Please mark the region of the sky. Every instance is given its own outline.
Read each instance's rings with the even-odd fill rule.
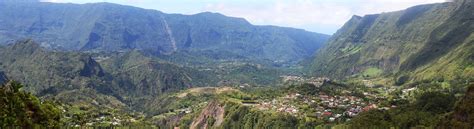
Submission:
[[[348,20],[354,15],[362,16],[368,14],[372,14],[402,10],[415,5],[443,2],[447,0],[41,0],[45,2],[72,3],[77,3],[81,4],[85,3],[104,2],[114,3],[139,7],[149,9],[153,9],[168,13],[193,14],[204,12],[217,12],[228,16],[245,18],[251,23],[257,25],[272,25],[297,28],[304,29],[310,31],[328,34],[333,34]]]

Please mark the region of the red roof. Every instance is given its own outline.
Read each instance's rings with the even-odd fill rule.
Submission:
[[[324,112],[323,115],[327,116],[331,116],[332,114],[332,112]]]

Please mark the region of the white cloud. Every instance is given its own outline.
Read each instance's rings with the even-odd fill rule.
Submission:
[[[272,3],[268,3],[264,6],[240,6],[224,2],[215,4],[208,4],[202,11],[210,11],[222,13],[226,15],[245,18],[255,24],[267,24],[283,26],[288,26],[301,28],[305,28],[312,31],[321,31],[325,33],[332,33],[336,31],[335,29],[331,30],[325,30],[320,28],[328,27],[329,29],[341,27],[352,15],[363,15],[402,10],[411,6],[430,3],[444,2],[446,0],[348,0],[344,1],[340,0],[277,0]]]
[[[222,13],[227,15],[239,17],[243,17],[256,24],[268,24],[288,26],[303,26],[309,24],[332,25],[339,25],[344,23],[347,17],[352,15],[350,8],[345,7],[337,4],[338,3],[318,3],[314,1],[309,0],[305,0],[283,1],[282,0],[263,6],[238,6],[227,4],[222,3],[218,4],[210,4],[203,9],[203,11],[210,11]]]

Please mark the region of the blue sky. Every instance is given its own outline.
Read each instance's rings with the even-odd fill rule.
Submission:
[[[416,5],[423,4],[444,2],[446,0],[41,0],[47,2],[76,3],[108,2],[139,7],[149,9],[154,9],[162,11],[166,13],[170,13],[193,14],[206,11],[222,13],[222,14],[235,17],[241,17],[246,19],[253,24],[260,25],[273,25],[298,28],[304,29],[310,31],[331,34],[335,32],[353,15],[362,15],[386,12],[401,10]]]

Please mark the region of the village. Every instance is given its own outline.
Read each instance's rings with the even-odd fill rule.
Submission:
[[[364,99],[353,96],[330,96],[323,93],[317,96],[305,96],[297,93],[293,93],[287,95],[284,97],[274,99],[270,101],[260,101],[256,104],[250,105],[248,106],[253,106],[261,110],[271,110],[279,112],[286,113],[296,116],[305,116],[317,118],[325,120],[331,122],[338,120],[347,120],[353,117],[358,115],[359,113],[373,109],[387,110],[393,107],[378,107],[376,103],[371,103],[364,100]]]
[[[316,118],[321,119],[327,122],[347,121],[363,112],[368,111],[373,109],[384,110],[388,110],[397,106],[393,105],[382,107],[375,100],[384,99],[384,97],[380,95],[367,92],[363,92],[364,98],[359,97],[350,95],[352,91],[342,90],[343,95],[330,95],[323,92],[319,92],[315,95],[306,95],[295,92],[289,93],[282,97],[276,98],[269,100],[260,100],[256,103],[250,104],[245,104],[248,106],[252,106],[258,109],[263,110],[269,110],[283,113],[287,113],[294,116],[304,116]],[[308,83],[320,88],[325,82],[332,81],[328,78],[310,78],[306,79],[302,77],[294,76],[284,76],[282,78],[283,82],[295,84]]]

